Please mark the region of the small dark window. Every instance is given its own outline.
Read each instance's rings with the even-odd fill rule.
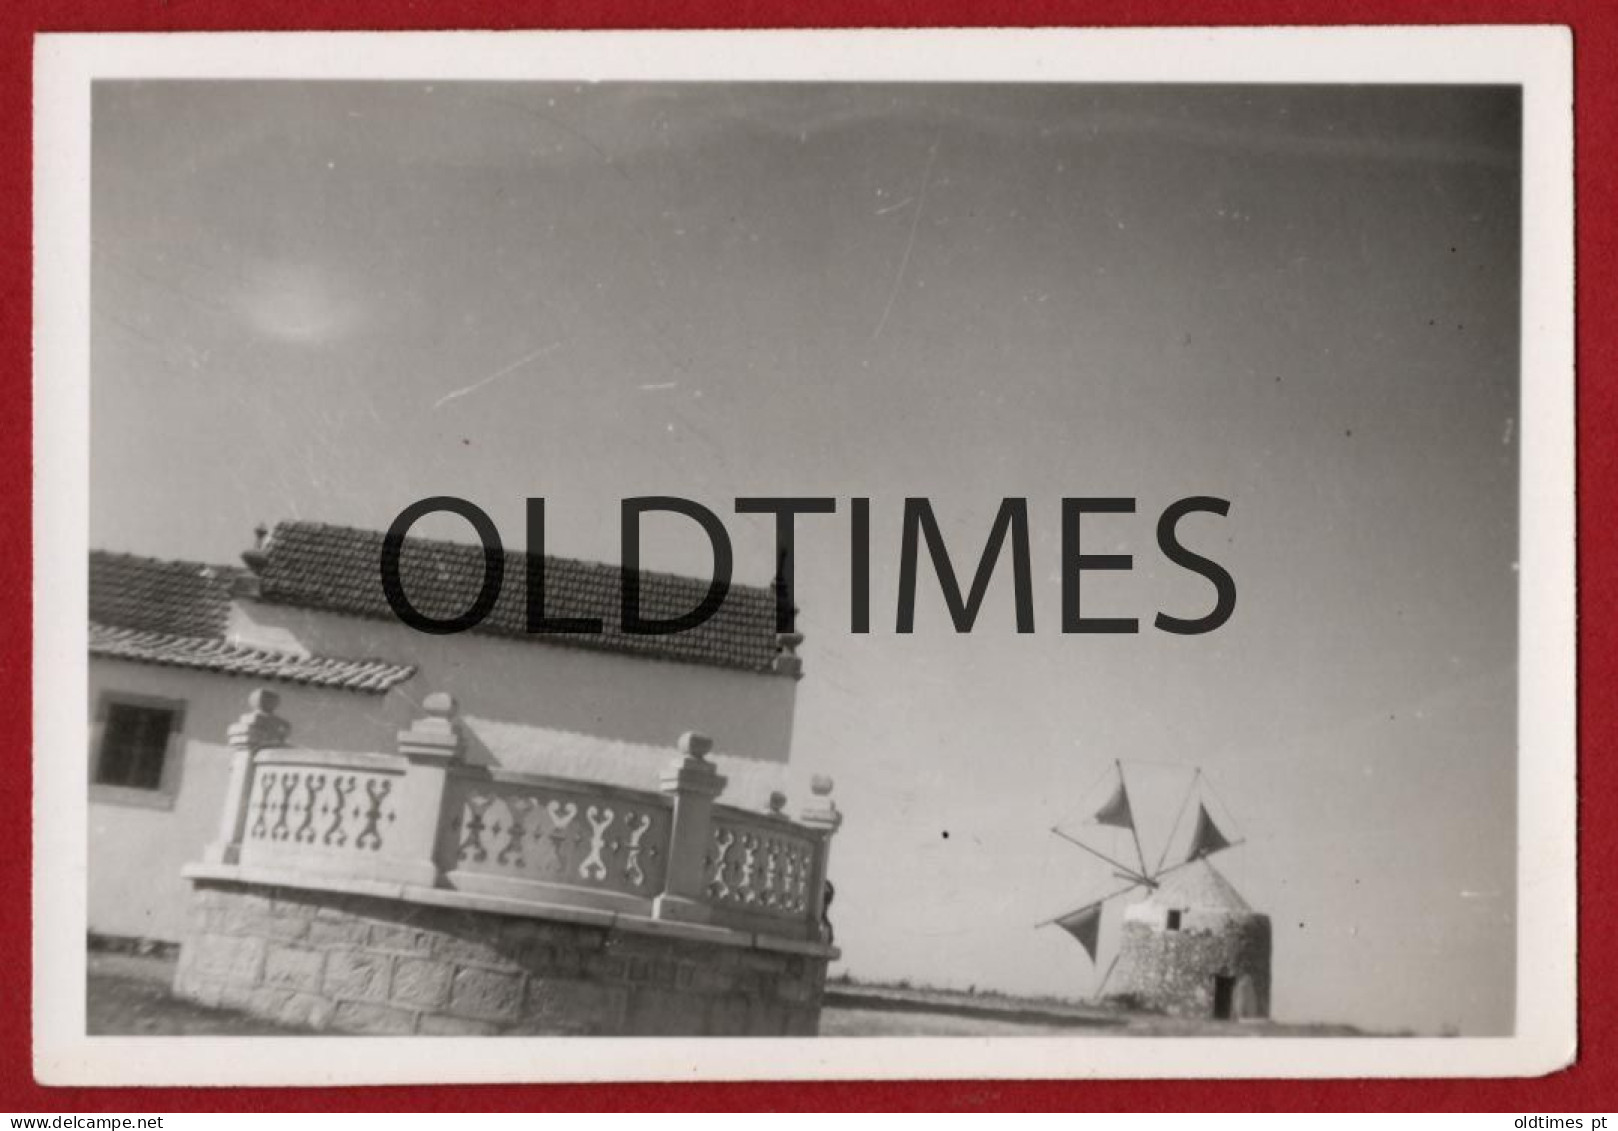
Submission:
[[[101,785],[156,791],[162,787],[164,764],[170,738],[177,719],[177,710],[126,703],[109,703],[106,708],[101,744],[96,763],[94,781]]]
[[[1177,931],[1181,929],[1181,920],[1182,912],[1179,910],[1171,910],[1167,912],[1166,929],[1172,931]]]

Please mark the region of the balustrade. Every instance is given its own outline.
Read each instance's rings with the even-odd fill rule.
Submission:
[[[462,738],[452,699],[440,693],[426,698],[425,717],[399,736],[398,754],[337,752],[293,748],[273,693],[255,692],[249,713],[231,729],[232,777],[218,841],[205,853],[208,864],[308,876],[315,887],[323,877],[389,882],[525,901],[542,917],[546,908],[577,907],[816,941],[823,940],[823,902],[828,844],[842,816],[829,801],[830,781],[817,778],[813,790],[822,803],[795,822],[783,814],[784,798],[776,794],[767,814],[715,803],[726,783],[706,757],[712,742],[700,735],[684,735],[657,792],[467,765],[461,760]]]
[[[439,861],[449,887],[542,899],[572,899],[591,905],[648,913],[650,900],[664,889],[673,807],[660,795],[539,776],[453,771],[446,797]]]

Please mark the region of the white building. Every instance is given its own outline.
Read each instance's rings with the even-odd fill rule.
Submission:
[[[729,802],[758,809],[782,785],[789,753],[798,668],[794,637],[777,637],[773,590],[733,585],[721,611],[696,629],[669,636],[627,635],[617,628],[620,570],[613,566],[547,557],[547,611],[554,616],[599,616],[607,626],[601,635],[527,634],[524,555],[508,553],[502,592],[491,613],[476,629],[449,637],[421,633],[399,622],[386,601],[380,579],[382,533],[291,521],[243,556],[247,569],[92,552],[90,566],[89,930],[99,934],[174,941],[183,933],[188,891],[179,873],[216,836],[230,760],[224,737],[255,685],[277,689],[295,746],[340,751],[390,751],[431,692],[449,692],[458,702],[469,762],[653,790],[681,732],[712,734]],[[479,546],[414,539],[407,541],[400,572],[413,605],[432,616],[455,615],[471,605],[483,581],[484,559]],[[642,573],[644,614],[668,618],[697,606],[708,588],[706,580]]]

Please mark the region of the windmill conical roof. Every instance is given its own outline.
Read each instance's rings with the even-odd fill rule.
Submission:
[[[1173,909],[1195,909],[1219,911],[1236,914],[1253,914],[1253,909],[1228,880],[1207,859],[1201,859],[1166,876],[1142,904],[1162,906]]]

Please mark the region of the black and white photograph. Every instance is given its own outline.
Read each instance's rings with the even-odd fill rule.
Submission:
[[[41,602],[59,610],[47,726],[63,737],[39,785],[72,813],[36,860],[42,975],[63,994],[35,1007],[63,1041],[38,1065],[70,1080],[100,1070],[89,1039],[120,1052],[115,1072],[197,1082],[515,1078],[801,1075],[1491,1074],[1550,1070],[1573,1055],[1571,307],[1567,122],[1543,109],[1567,83],[1565,43],[1527,29],[1479,29],[1423,82],[1410,41],[1343,38],[1344,65],[1299,72],[1335,44],[1329,32],[1202,41],[1033,32],[951,70],[975,32],[882,51],[858,35],[594,37],[475,37],[491,54],[429,35],[406,61],[333,37],[252,37],[141,58],[142,36],[63,71],[62,184],[59,220],[61,345],[39,345],[40,449],[62,428],[56,518],[38,518]],[[250,1038],[263,1057],[187,1060],[218,1037]]]

